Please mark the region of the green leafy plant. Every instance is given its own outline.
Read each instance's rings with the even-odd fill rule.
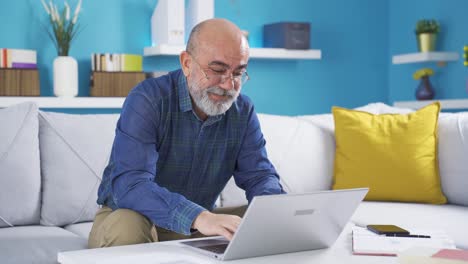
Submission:
[[[43,6],[45,10],[49,16],[50,23],[52,29],[46,26],[46,30],[49,36],[53,42],[57,50],[58,56],[68,56],[70,48],[72,42],[78,34],[80,28],[78,24],[78,16],[80,12],[82,0],[79,0],[76,6],[72,18],[71,14],[71,8],[66,0],[64,2],[64,6],[60,13],[57,6],[53,1],[49,1],[49,4],[47,4],[42,0],[41,1]]]
[[[417,35],[425,33],[429,33],[436,34],[440,32],[440,26],[437,20],[431,19],[422,19],[417,22],[415,32]]]

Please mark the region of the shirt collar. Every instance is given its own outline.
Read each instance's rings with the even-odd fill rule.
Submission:
[[[179,105],[180,109],[182,112],[186,112],[192,110],[192,105],[191,98],[189,94],[186,78],[182,71],[180,71],[180,74],[178,80],[178,89]]]

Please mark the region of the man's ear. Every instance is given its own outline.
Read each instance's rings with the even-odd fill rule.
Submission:
[[[190,74],[191,68],[191,58],[188,52],[187,51],[183,51],[180,55],[179,58],[182,70],[183,70],[185,76],[188,77]]]

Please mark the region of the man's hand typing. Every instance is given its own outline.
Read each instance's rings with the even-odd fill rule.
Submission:
[[[219,214],[215,214],[208,211],[204,211],[199,214],[193,223],[192,227],[196,229],[203,234],[207,236],[211,236],[218,235],[224,236],[226,239],[231,240],[241,221],[241,218],[235,215]]]

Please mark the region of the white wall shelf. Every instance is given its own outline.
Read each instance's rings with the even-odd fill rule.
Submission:
[[[447,99],[445,100],[435,100],[413,101],[398,101],[394,102],[394,106],[397,107],[406,108],[417,109],[427,105],[434,102],[439,101],[441,104],[441,108],[444,109],[468,109],[468,99]]]
[[[397,55],[393,56],[392,61],[393,64],[405,64],[409,63],[430,62],[440,62],[457,61],[459,58],[459,54],[455,52],[421,52],[417,53],[413,53]]]
[[[276,48],[250,48],[250,58],[275,59],[316,59],[318,60],[322,58],[321,50],[310,49],[308,50],[295,50]],[[160,56],[165,55],[172,56],[179,55],[184,49],[185,51],[185,46],[158,45],[159,46],[145,47],[144,50],[144,56]]]
[[[24,102],[35,102],[39,108],[121,108],[126,97],[75,97],[71,98],[51,97],[28,97],[20,96],[18,97],[0,96],[0,108],[7,107],[16,104]]]

